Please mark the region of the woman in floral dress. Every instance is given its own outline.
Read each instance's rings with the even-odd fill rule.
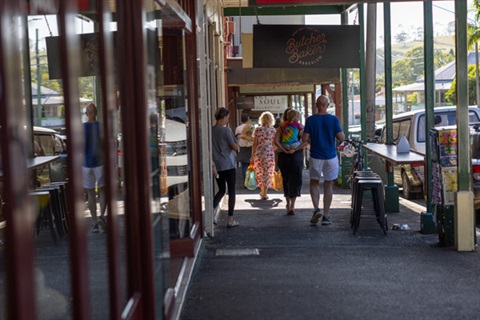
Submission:
[[[267,200],[268,198],[267,194],[268,188],[272,188],[273,175],[275,166],[274,140],[276,132],[275,128],[273,126],[275,120],[271,112],[263,112],[259,119],[260,126],[256,128],[253,135],[254,137],[254,142],[252,148],[252,157],[256,174],[257,184],[260,187],[261,191],[260,195],[263,200]]]

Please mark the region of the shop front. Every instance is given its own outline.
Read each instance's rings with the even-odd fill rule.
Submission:
[[[16,319],[68,318],[85,319],[168,319],[177,317],[188,282],[201,246],[204,230],[211,228],[212,184],[209,146],[212,109],[222,104],[223,78],[223,63],[220,43],[223,25],[214,5],[200,2],[164,0],[160,1],[32,1],[2,1],[0,33],[0,105],[2,172],[1,252],[0,291],[1,318]],[[66,152],[62,157],[66,164],[67,178],[63,181],[45,181],[48,188],[59,182],[64,192],[65,205],[53,208],[53,192],[45,203],[34,198],[40,191],[28,181],[31,171],[26,164],[34,157],[33,122],[48,109],[40,103],[32,105],[32,75],[40,73],[42,86],[58,88],[64,99],[60,109],[64,112]],[[93,227],[97,222],[86,205],[82,170],[87,138],[83,127],[85,107],[78,98],[87,94],[96,106],[102,144],[104,183],[95,187],[96,200],[106,204],[106,225],[98,234]],[[47,29],[37,53],[39,63],[35,65],[30,36],[36,29]],[[52,226],[42,224],[47,209],[53,211]],[[61,232],[54,217],[65,217]],[[45,300],[46,291],[55,299]]]

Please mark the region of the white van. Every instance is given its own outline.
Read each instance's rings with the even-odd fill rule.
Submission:
[[[393,138],[395,143],[401,135],[405,136],[408,140],[410,145],[410,149],[425,155],[425,143],[427,139],[425,129],[425,110],[417,110],[400,114],[393,117]],[[405,164],[394,167],[394,183],[403,188],[403,194],[406,199],[411,199],[417,196],[423,196],[424,165],[411,165]],[[456,106],[438,107],[434,109],[435,126],[445,126],[456,125]],[[469,123],[476,123],[480,122],[480,110],[475,106],[469,106]],[[386,143],[386,131],[384,126],[379,141],[381,143]]]
[[[34,126],[33,129],[33,136],[34,156],[47,156],[66,155],[66,142],[58,133],[58,132],[49,128]],[[48,165],[36,169],[36,186],[48,185],[50,182],[61,181],[65,181],[67,178],[67,168],[66,157],[62,157],[54,161]]]

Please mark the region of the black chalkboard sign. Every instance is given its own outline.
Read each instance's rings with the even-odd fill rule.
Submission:
[[[253,66],[261,68],[358,68],[360,64],[360,27],[357,25],[342,26],[338,25],[254,25],[253,42]]]

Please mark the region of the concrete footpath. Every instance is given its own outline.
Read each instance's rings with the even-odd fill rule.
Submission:
[[[297,201],[296,216],[286,216],[285,203],[282,193],[269,192],[269,200],[260,200],[259,191],[248,191],[238,184],[235,218],[241,225],[237,228],[226,228],[226,210],[222,210],[213,238],[205,238],[203,252],[193,275],[180,318],[184,320],[197,319],[385,319],[480,319],[480,254],[476,252],[463,253],[455,251],[453,247],[438,247],[438,235],[424,235],[419,232],[421,206],[401,199],[400,212],[388,214],[389,231],[385,237],[375,219],[362,219],[357,234],[353,235],[349,222],[351,191],[335,187],[331,214],[334,224],[326,226],[310,226],[312,208],[308,190],[308,171],[304,171],[304,183],[301,197]],[[391,230],[392,224],[407,224],[411,230]]]

